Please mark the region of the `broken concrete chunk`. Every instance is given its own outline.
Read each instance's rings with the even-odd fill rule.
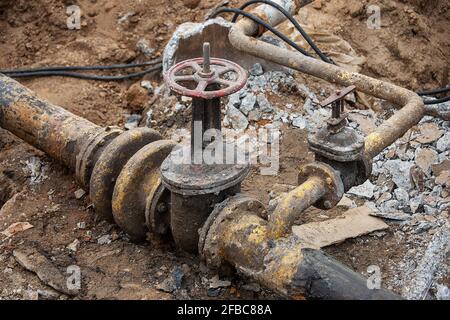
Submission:
[[[252,121],[256,121],[254,122],[261,120],[262,116],[261,112],[258,110],[253,110],[249,112],[248,116],[248,120]]]
[[[424,196],[420,195],[411,199],[410,198],[409,204],[411,211],[414,215],[420,209],[423,204],[423,197]]]
[[[397,186],[409,190],[411,187],[410,174],[410,170],[414,163],[408,161],[404,161],[397,159],[394,160],[389,160],[385,162],[384,167],[388,172],[392,178],[392,179]]]
[[[400,205],[400,202],[397,200],[393,199],[385,202],[380,206],[380,211],[384,212],[391,213],[397,212]]]
[[[446,152],[444,151],[450,150],[450,132],[446,132],[443,137],[439,139],[436,145],[437,148],[439,152]]]
[[[76,295],[78,292],[78,290],[72,289],[67,288],[67,280],[65,276],[43,255],[33,248],[25,248],[23,249],[17,249],[13,251],[13,255],[18,263],[23,267],[29,271],[35,273],[42,282],[47,285],[58,291],[68,295]]]
[[[352,188],[346,193],[370,200],[374,195],[374,190],[375,186],[368,180],[363,184]]]
[[[422,259],[418,263],[409,283],[403,288],[403,294],[407,299],[416,300],[423,299],[424,295],[428,292],[430,286],[436,278],[436,272],[441,264],[447,259],[450,237],[450,224],[448,221],[436,231],[424,254]]]
[[[241,103],[240,94],[239,92],[233,94],[228,97],[228,103],[234,106],[235,107],[239,107]]]
[[[10,225],[10,226],[0,233],[4,235],[8,238],[13,236],[19,233],[27,230],[33,228],[33,224],[32,226],[29,222],[17,222]]]
[[[257,102],[260,110],[265,113],[269,113],[274,111],[274,109],[273,107],[268,100],[265,94],[258,94],[257,97]]]
[[[233,106],[232,105],[228,105],[227,107],[226,114],[228,120],[232,127],[237,130],[241,131],[245,130],[248,126],[249,124],[248,120],[243,113]]]
[[[292,121],[292,125],[295,127],[302,129],[305,129],[307,126],[307,121],[304,117],[300,116],[293,119],[295,120]]]
[[[264,71],[262,65],[259,63],[255,63],[249,71],[249,73],[253,76],[259,76],[264,74]]]
[[[97,239],[97,243],[101,245],[110,244],[112,242],[112,238],[111,235],[107,234],[102,236]]]
[[[250,93],[246,95],[241,102],[239,109],[244,115],[248,115],[250,111],[252,111],[255,107],[256,101],[257,103],[257,98],[254,94]]]
[[[337,207],[338,207],[346,209],[351,209],[356,207],[356,203],[352,200],[349,198],[345,196],[343,196],[339,203],[338,202]]]
[[[371,215],[377,217],[389,220],[402,221],[410,220],[412,218],[410,215],[403,212],[395,211],[397,212],[375,212],[371,213]]]
[[[397,200],[404,204],[406,204],[409,200],[409,195],[407,191],[403,188],[397,188],[394,192]]]
[[[372,210],[365,206],[352,209],[346,212],[340,217],[319,222],[309,223],[293,227],[293,232],[298,238],[304,247],[317,249],[342,242],[349,238],[353,238],[376,231],[387,229],[388,225],[380,219],[371,216]]]
[[[74,193],[75,198],[78,200],[82,198],[86,193],[83,189],[79,188],[81,189],[76,190]]]
[[[422,169],[424,173],[429,174],[431,171],[431,166],[436,163],[438,162],[438,153],[435,151],[429,148],[417,148],[415,154],[415,161],[418,167]]]
[[[433,142],[437,140],[442,136],[444,132],[440,130],[438,125],[434,123],[425,123],[420,126],[420,134],[415,140],[420,143],[423,144],[428,144]]]
[[[227,280],[220,280],[219,276],[217,275],[215,276],[209,280],[209,288],[214,289],[220,288],[227,287],[231,286],[231,282]]]
[[[67,246],[67,250],[68,249],[71,251],[76,252],[78,248],[78,246],[80,242],[78,239],[75,239],[72,243]]]
[[[436,184],[444,186],[450,186],[450,170],[445,171],[441,172],[439,176],[437,178],[436,176],[435,182]]]

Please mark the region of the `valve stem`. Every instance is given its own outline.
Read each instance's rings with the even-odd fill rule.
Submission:
[[[211,72],[210,63],[210,44],[209,42],[205,42],[203,45],[203,73],[208,74]]]

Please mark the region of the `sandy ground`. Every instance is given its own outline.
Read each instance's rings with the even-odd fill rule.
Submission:
[[[82,269],[82,289],[77,299],[104,299],[253,298],[278,298],[272,292],[246,287],[252,281],[236,277],[231,278],[232,285],[222,290],[207,289],[212,276],[197,257],[178,251],[172,244],[154,242],[135,245],[119,229],[96,218],[87,196],[76,199],[73,192],[79,189],[70,170],[0,128],[0,208],[0,230],[17,221],[26,221],[35,226],[9,239],[0,239],[0,299],[33,299],[39,297],[67,299],[44,284],[34,274],[24,270],[12,255],[13,250],[28,247],[36,248],[63,272],[72,264]],[[135,44],[144,38],[157,56],[161,55],[166,43],[178,24],[188,21],[202,21],[205,15],[218,1],[204,1],[194,10],[187,9],[181,1],[142,0],[138,1],[99,0],[69,1],[43,0],[38,1],[0,0],[0,69],[30,66],[103,64],[135,61],[144,57]],[[340,36],[351,44],[358,54],[367,58],[361,72],[414,90],[441,87],[448,84],[450,53],[450,39],[446,33],[450,19],[449,4],[445,1],[377,1],[383,12],[381,30],[367,30],[365,9],[369,1],[325,1],[304,10],[315,25]],[[20,81],[41,97],[97,124],[123,126],[126,115],[137,111],[129,88],[137,81],[113,82],[99,82],[65,78],[43,78]],[[384,284],[397,292],[402,292],[401,284],[395,281],[399,271],[392,267],[402,261],[408,249],[396,236],[397,226],[393,224],[384,236],[370,235],[328,248],[328,252],[359,272],[366,272],[369,265],[376,264],[382,267]],[[259,176],[255,168],[242,188],[267,204],[273,183],[296,184],[297,167],[314,158],[307,150],[306,131],[285,128],[281,149],[280,174],[269,179]],[[82,29],[77,31],[67,30],[65,8],[74,3],[82,7]],[[169,292],[158,291],[158,286],[175,272],[182,272],[183,279],[179,289]],[[323,219],[319,210],[311,209],[306,212],[300,223]],[[323,85],[321,81],[298,75],[298,79],[317,91]],[[189,111],[175,121],[175,127],[188,127]],[[158,74],[145,77],[156,86],[162,83]],[[81,241],[75,253],[67,248],[76,238]],[[110,234],[111,244],[101,244],[97,239]],[[39,159],[38,173],[30,171],[34,159]],[[167,131],[163,119],[156,118],[162,132]],[[302,105],[303,97],[293,97],[295,105]],[[230,1],[230,6],[235,6],[239,1]],[[339,214],[333,210],[327,217]],[[147,103],[152,97],[144,97]]]

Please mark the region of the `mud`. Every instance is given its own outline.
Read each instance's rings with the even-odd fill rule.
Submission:
[[[0,299],[34,299],[36,291],[41,291],[39,298],[69,299],[65,295],[51,290],[32,273],[24,270],[13,257],[13,249],[28,247],[34,248],[44,255],[63,273],[71,265],[80,266],[82,274],[82,287],[77,299],[169,299],[192,298],[219,299],[229,298],[266,299],[278,298],[270,292],[246,290],[244,286],[252,281],[238,277],[222,275],[222,279],[229,279],[232,286],[216,289],[209,288],[213,276],[195,256],[178,251],[172,243],[153,239],[149,243],[133,244],[120,229],[97,218],[86,196],[76,200],[74,192],[79,189],[72,172],[59,163],[0,128],[0,231],[17,221],[29,221],[34,227],[9,239],[0,238]],[[51,0],[0,0],[0,69],[54,65],[77,65],[123,63],[148,59],[136,45],[143,38],[154,51],[153,56],[160,56],[171,34],[180,23],[188,21],[199,22],[218,1],[204,0],[194,9],[185,8],[182,1],[145,0],[141,1],[96,0],[63,1]],[[350,43],[359,54],[367,58],[361,72],[414,90],[448,86],[450,53],[450,38],[448,34],[449,1],[391,0],[375,1],[382,9],[382,30],[368,30],[366,25],[368,1],[350,0],[324,1],[304,9],[300,15],[315,25],[339,35]],[[43,98],[99,125],[124,125],[129,114],[142,112],[143,107],[153,105],[152,126],[168,138],[173,128],[189,128],[190,109],[172,116],[163,110],[176,104],[166,105],[167,100],[160,102],[133,87],[143,79],[114,83],[54,77],[19,81]],[[374,264],[379,265],[383,276],[383,285],[401,294],[402,282],[396,281],[401,273],[395,266],[400,263],[411,245],[398,234],[399,225],[391,222],[389,232],[361,237],[325,250],[358,272],[367,273],[367,267]],[[306,131],[284,127],[281,149],[280,172],[277,176],[261,177],[256,166],[242,186],[244,191],[268,204],[273,185],[277,183],[296,185],[299,166],[312,160],[314,155],[307,151]],[[75,3],[82,8],[81,30],[67,30],[65,8]],[[343,210],[337,209],[326,212],[311,208],[296,223],[318,221],[339,215]],[[297,74],[297,79],[319,93],[323,87],[328,92],[332,87],[319,80]],[[303,105],[304,99],[298,95],[288,95],[272,103]],[[31,174],[27,161],[35,157],[40,161],[38,173]],[[167,279],[181,275],[182,282],[167,290]],[[145,76],[156,88],[163,82],[158,74]],[[76,238],[79,242],[76,251],[67,248]],[[111,243],[98,242],[105,234]],[[230,1],[230,6],[234,6],[245,1]]]

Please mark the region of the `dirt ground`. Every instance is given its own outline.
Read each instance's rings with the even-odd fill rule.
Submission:
[[[177,251],[173,244],[154,242],[135,245],[115,226],[97,219],[87,196],[77,200],[73,193],[79,189],[72,171],[0,128],[0,231],[17,221],[26,221],[35,226],[9,239],[0,239],[0,299],[33,299],[37,290],[44,296],[68,298],[46,287],[33,273],[24,270],[13,257],[12,251],[18,248],[35,247],[62,271],[70,265],[78,265],[82,271],[82,290],[77,299],[165,299],[196,298],[214,299],[231,298],[270,299],[278,297],[269,291],[249,289],[250,280],[233,277],[231,286],[220,291],[207,289],[211,275],[196,256]],[[87,0],[73,1],[41,0],[37,1],[15,0],[0,0],[0,69],[54,65],[77,65],[121,63],[146,59],[135,45],[143,38],[159,57],[178,24],[188,21],[201,22],[206,13],[220,1],[203,0],[197,9],[187,9],[181,1],[143,0]],[[391,0],[374,1],[344,0],[331,0],[303,9],[315,25],[340,36],[351,44],[358,54],[367,58],[360,72],[415,90],[448,86],[450,53],[450,39],[448,32],[450,17],[450,5],[447,1]],[[131,85],[142,81],[102,82],[52,77],[19,81],[43,98],[97,124],[123,126],[126,115],[137,112],[133,102]],[[390,266],[400,263],[407,249],[396,236],[397,224],[390,224],[391,228],[382,236],[375,234],[356,239],[328,248],[328,252],[357,271],[364,273],[369,265],[376,264],[382,267],[384,285],[399,293],[402,289],[394,280],[396,270]],[[261,177],[255,168],[242,188],[267,204],[273,184],[279,183],[295,185],[298,167],[314,158],[308,150],[305,130],[285,128],[281,148],[280,175],[272,177]],[[382,8],[382,30],[367,30],[365,7],[373,2]],[[68,30],[66,24],[66,6],[78,4],[82,10],[82,30]],[[172,292],[158,291],[158,285],[179,269],[183,275],[181,288]],[[313,208],[306,212],[299,223],[314,221],[337,215],[340,211],[322,212]],[[298,75],[309,87],[318,90],[323,83],[309,77]],[[189,111],[175,121],[175,128],[188,127]],[[162,111],[155,124],[163,134],[168,130]],[[163,83],[158,74],[145,77],[156,87]],[[81,241],[75,253],[67,248],[76,238]],[[98,244],[98,238],[110,234],[112,243]],[[303,105],[302,97],[294,97],[296,105]],[[245,1],[230,1],[231,8]],[[37,158],[39,163],[37,170],[33,163]]]

